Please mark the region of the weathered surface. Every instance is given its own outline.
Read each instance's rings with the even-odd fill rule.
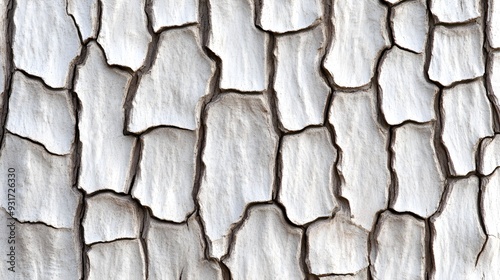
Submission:
[[[365,280],[369,279],[368,276],[369,275],[368,268],[362,270],[361,271],[351,275],[346,275],[328,276],[320,277],[320,280]]]
[[[455,175],[464,175],[476,169],[476,154],[481,138],[493,135],[492,120],[492,114],[491,109],[482,80],[478,80],[470,83],[456,85],[452,88],[443,90],[442,97],[442,105],[441,112],[443,119],[442,141],[448,151],[450,172]]]
[[[232,278],[236,280],[245,279],[245,280],[300,279],[304,279],[304,273],[301,269],[300,264],[300,257],[301,239],[303,233],[301,229],[290,226],[283,217],[283,213],[276,205],[259,205],[251,207],[248,211],[248,217],[243,223],[236,233],[234,241],[228,258],[223,261],[231,271]],[[262,248],[260,251],[254,248]]]
[[[150,208],[154,216],[160,219],[178,222],[183,222],[190,213],[194,211],[194,204],[192,194],[195,176],[195,161],[196,155],[195,151],[196,137],[195,132],[172,128],[158,128],[150,132],[141,136],[142,145],[141,160],[139,164],[139,170],[132,191],[132,196],[138,199],[141,204]]]
[[[218,279],[222,280],[222,274],[219,266],[212,262],[205,259],[202,238],[202,231],[196,219],[190,218],[186,224],[175,224],[162,222],[155,220],[151,220],[145,240],[148,248],[148,253],[149,279],[155,280],[200,279],[214,280]]]
[[[322,15],[322,4],[320,0],[263,0],[260,4],[260,9],[258,12],[257,24],[267,31],[281,33],[300,30],[308,27],[319,21]]]
[[[447,87],[456,82],[463,80],[473,79],[483,75],[485,70],[482,43],[483,45],[483,34],[480,25],[476,24],[453,27],[437,26],[434,30],[434,38],[431,51],[432,53],[428,73],[430,79],[439,83]]]
[[[228,236],[231,224],[235,223],[242,217],[245,207],[250,203],[260,201],[267,201],[271,199],[274,176],[274,166],[278,142],[278,138],[272,126],[270,112],[264,96],[246,95],[230,93],[223,95],[216,101],[208,105],[206,113],[206,142],[202,157],[205,168],[202,178],[198,198],[200,205],[200,216],[204,220],[206,233],[210,241],[210,255],[216,257],[220,257],[226,254],[228,245]]]
[[[425,221],[417,219],[407,214],[397,215],[387,212],[382,213],[378,222],[379,228],[375,238],[375,242],[372,246],[371,257],[372,266],[371,271],[374,279],[425,279],[426,271],[426,257],[425,252],[426,248],[425,235]]]
[[[25,137],[42,144],[49,152],[57,154],[69,154],[72,147],[75,134],[75,118],[71,99],[67,90],[51,90],[47,88],[39,80],[31,79],[21,72],[16,71],[13,77],[11,95],[9,102],[9,117],[7,121],[6,128],[11,132],[20,136]]]
[[[158,50],[155,61],[150,70],[143,75],[132,103],[129,119],[128,130],[139,134],[151,127],[163,125],[174,126],[193,130],[197,128],[199,122],[198,117],[199,113],[197,109],[201,97],[209,92],[209,80],[215,70],[214,64],[204,53],[200,45],[197,27],[186,28],[170,30],[162,32],[159,39]]]
[[[489,58],[490,60],[490,66],[488,69],[487,81],[491,87],[489,91],[491,100],[496,108],[497,112],[500,112],[500,52],[492,52]],[[496,114],[499,116],[499,113]]]
[[[87,253],[89,262],[89,271],[88,280],[109,279],[137,280],[146,279],[146,272],[145,257],[143,249],[139,240],[121,240],[108,243],[101,243],[92,245]]]
[[[358,1],[342,0],[333,1],[332,10],[332,17],[334,29],[331,48],[329,49],[324,66],[333,77],[334,83],[342,87],[360,87],[368,84],[373,76],[378,58],[383,49],[390,46],[390,42],[385,19],[387,18],[388,8],[377,0],[362,0]]]
[[[394,46],[391,50],[387,51],[382,59],[379,71],[380,72],[378,81],[382,98],[382,110],[387,122],[392,125],[396,125],[409,120],[417,122],[426,122],[435,119],[434,104],[435,97],[438,92],[439,88],[425,79],[424,72],[425,56],[422,54],[417,54],[403,50]]]
[[[242,91],[262,91],[266,89],[268,81],[267,72],[268,67],[267,62],[268,36],[265,32],[258,30],[254,23],[254,16],[255,12],[254,1],[250,0],[243,0],[239,1],[229,0],[209,0],[210,6],[210,16],[211,28],[209,34],[208,46],[222,61],[220,84],[220,89],[230,89]]]
[[[338,185],[333,175],[334,164],[337,157],[337,152],[333,145],[327,128],[310,128],[298,134],[290,135],[284,135],[280,151],[282,164],[281,177],[281,185],[278,200],[285,206],[289,219],[296,224],[303,224],[308,223],[320,217],[326,217],[332,215],[334,208],[338,206],[332,190]]]
[[[417,53],[421,53],[424,51],[428,33],[428,19],[426,3],[424,0],[414,0],[412,1],[407,1],[392,8],[391,21],[391,26],[395,43],[400,47],[413,51]]]
[[[489,236],[489,237],[493,236],[500,239],[500,206],[498,202],[500,199],[500,169],[497,169],[492,175],[483,180],[482,193],[482,203],[481,205],[482,209],[483,219],[485,226],[486,232]]]
[[[75,90],[81,103],[81,107],[79,119],[79,137],[82,144],[81,163],[78,185],[88,193],[104,189],[109,189],[118,192],[127,192],[130,184],[129,164],[132,160],[132,148],[135,144],[136,138],[129,136],[123,136],[124,115],[123,104],[126,94],[126,90],[131,78],[129,74],[106,66],[103,54],[97,44],[89,43],[86,61],[77,67],[77,75]]]
[[[152,25],[155,32],[159,32],[163,28],[177,26],[181,26],[198,22],[198,0],[186,0],[182,1],[172,0],[152,0],[152,7],[151,5],[152,12]]]
[[[56,88],[61,88],[66,86],[70,77],[71,65],[74,60],[79,53],[81,48],[78,32],[71,18],[66,12],[66,4],[65,0],[42,1],[18,0],[16,4],[13,22],[15,26],[14,30],[12,46],[13,50],[15,66],[31,74],[42,78],[47,85]]]
[[[481,227],[480,218],[478,215],[478,205],[479,181],[477,177],[471,175],[471,177],[454,181],[450,183],[450,193],[445,202],[442,212],[431,218],[431,221],[435,232],[432,244],[432,250],[434,255],[435,271],[433,279],[479,279],[475,267],[476,259],[483,246],[486,238]]]
[[[72,15],[80,32],[82,40],[95,39],[97,35],[99,24],[98,0],[67,0],[67,10],[68,14]]]
[[[481,143],[480,148],[480,155],[479,172],[483,175],[490,175],[496,168],[500,166],[500,134],[496,134],[491,138],[484,138]]]
[[[41,222],[57,228],[72,228],[78,218],[77,209],[81,199],[80,193],[72,187],[72,177],[71,158],[67,156],[58,156],[49,154],[42,146],[8,133],[4,137],[0,157],[1,179],[4,183],[6,191],[0,192],[0,204],[4,209],[9,209],[8,198],[14,197],[15,206],[14,217],[21,221],[32,222]],[[11,167],[15,170],[15,183],[14,192],[6,190],[8,179],[13,179],[7,172]]]
[[[498,265],[500,262],[500,239],[496,237],[488,236],[486,243],[482,251],[478,257],[478,260],[476,266],[476,270],[478,273],[481,280],[496,280],[500,274],[500,266]]]
[[[276,91],[277,109],[278,116],[281,124],[285,130],[294,131],[300,130],[307,126],[322,124],[324,119],[324,113],[330,90],[320,72],[321,56],[324,49],[325,34],[324,25],[320,24],[311,30],[295,33],[289,35],[277,36],[276,41],[276,47],[274,51],[277,60],[276,69],[276,75],[274,83],[274,90]]]
[[[500,0],[489,0],[488,3],[487,21],[486,28],[487,35],[489,43],[492,48],[499,49],[500,47],[500,28],[499,30],[500,24]]]
[[[445,181],[445,177],[441,170],[440,165],[434,145],[435,129],[433,123],[419,125],[410,123],[394,129],[394,140],[392,146],[394,154],[392,161],[397,181],[397,193],[395,202],[393,207],[396,211],[403,212],[409,211],[426,218],[433,214],[437,209],[444,189]]]
[[[140,68],[145,62],[148,46],[151,41],[151,36],[147,29],[147,18],[145,10],[145,0],[100,0],[102,8],[99,35],[97,39],[105,51],[108,64],[128,67],[134,71]]]
[[[306,232],[308,245],[307,257],[306,262],[310,270],[314,274],[353,274],[365,268],[369,265],[368,260],[368,231],[352,223],[347,216],[337,213],[334,218],[324,221],[319,221],[311,225]]]
[[[141,213],[138,209],[136,204],[130,199],[126,197],[118,196],[110,192],[104,192],[86,199],[85,213],[82,221],[85,243],[90,244],[97,242],[109,242],[117,239],[130,238],[137,238],[139,235]]]
[[[431,5],[430,8],[433,14],[436,18],[438,22],[453,23],[457,23],[470,21],[481,16],[481,0],[430,0]]]
[[[367,90],[355,92],[335,92],[330,112],[329,121],[334,127],[336,135],[336,142],[343,153],[337,167],[343,178],[341,189],[341,195],[349,201],[353,221],[370,231],[377,212],[387,206],[388,190],[390,182],[390,175],[387,164],[388,153],[386,149],[388,138],[387,129],[381,126],[377,121],[376,98],[376,93],[372,88]]]

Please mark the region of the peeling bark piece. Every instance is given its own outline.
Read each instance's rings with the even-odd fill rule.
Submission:
[[[438,82],[444,86],[447,87],[458,81],[476,78],[484,74],[484,61],[482,43],[483,45],[483,37],[481,27],[477,24],[453,27],[449,27],[438,25],[434,30],[434,38],[432,46],[432,53],[428,73],[431,80]]]
[[[163,125],[169,125],[194,130],[199,124],[197,109],[200,98],[209,92],[209,80],[215,70],[215,65],[204,53],[199,42],[197,27],[188,27],[180,29],[169,30],[161,33],[158,46],[157,57],[151,69],[142,76],[132,104],[128,126],[128,130],[135,133],[140,133],[151,127]]]
[[[395,136],[392,148],[394,152],[393,167],[396,175],[398,188],[396,200],[392,208],[399,212],[412,212],[422,217],[426,218],[433,214],[437,209],[444,189],[445,181],[445,177],[441,170],[436,151],[433,143],[435,132],[433,123],[420,125],[409,123],[395,129]]]
[[[8,246],[15,246],[15,262],[14,273],[6,269],[11,265],[6,260],[11,257],[4,255],[4,267],[0,273],[0,279],[82,279],[82,268],[81,259],[82,255],[80,245],[81,245],[76,232],[70,229],[57,229],[41,224],[23,224],[15,222],[15,243],[7,244],[7,238],[10,233],[10,228],[4,225],[0,228],[0,236],[4,237],[6,246],[5,255],[9,254],[11,249]],[[2,209],[0,216],[3,222],[7,224],[13,220],[6,220],[11,217]]]
[[[227,266],[231,272],[232,278],[236,280],[242,279],[249,280],[294,279],[305,279],[304,273],[301,269],[300,258],[302,230],[289,225],[284,218],[281,210],[276,205],[258,205],[251,207],[248,211],[248,217],[236,233],[232,249],[228,258],[223,261]]]
[[[200,227],[194,216],[185,224],[175,224],[162,222],[152,219],[147,234],[146,240],[148,252],[149,279],[154,280],[200,279],[218,279],[222,280],[222,273],[220,268],[216,263],[209,261],[204,258],[203,237]]]
[[[70,154],[75,134],[75,124],[76,122],[72,107],[70,95],[67,90],[51,90],[45,87],[42,82],[27,77],[22,72],[16,71],[13,76],[12,88],[11,95],[9,99],[9,116],[7,120],[6,128],[13,133],[40,143],[51,153],[64,155]]]
[[[137,198],[144,205],[150,207],[154,216],[164,220],[168,220],[176,222],[181,222],[185,221],[187,216],[194,211],[194,204],[192,194],[194,184],[196,151],[195,153],[196,137],[195,132],[171,128],[158,128],[150,132],[141,136],[143,147],[139,169],[132,192],[133,197]]]
[[[336,92],[330,112],[329,121],[334,127],[336,135],[336,142],[343,154],[337,167],[344,179],[341,186],[341,195],[349,201],[353,221],[366,229],[371,230],[376,213],[387,206],[388,190],[390,183],[390,175],[387,160],[388,156],[387,149],[388,133],[386,128],[381,126],[377,121],[376,98],[376,92],[372,88],[367,90],[355,92]]]
[[[72,162],[70,156],[58,156],[50,154],[41,146],[6,132],[0,155],[0,168],[4,171],[1,179],[7,184],[8,179],[12,179],[7,170],[14,167],[17,186],[15,196],[16,204],[22,207],[16,207],[14,217],[23,222],[41,222],[57,228],[72,228],[77,217],[77,209],[81,199],[80,193],[72,187]],[[8,196],[7,188],[5,191],[0,193],[1,206],[8,210]]]
[[[286,208],[288,218],[295,224],[302,225],[310,222],[320,217],[326,217],[331,216],[334,209],[337,205],[333,191],[335,184],[333,176],[333,169],[337,156],[337,152],[333,145],[328,131],[326,127],[320,128],[310,128],[298,134],[289,135],[285,135],[282,142],[281,151],[282,168],[281,185],[279,196],[279,200]]]
[[[493,173],[496,168],[500,166],[500,134],[496,134],[493,138],[484,138],[481,143],[480,160],[479,170],[482,175],[489,175]]]
[[[162,28],[178,26],[182,26],[187,24],[196,23],[198,22],[198,0],[186,0],[182,1],[172,0],[152,0],[152,22],[153,28],[155,32],[159,32]]]
[[[421,54],[425,49],[425,45],[427,40],[428,30],[428,22],[427,7],[424,0],[416,0],[414,1],[408,1],[396,6],[392,8],[391,21],[391,25],[395,42],[398,46]]]
[[[343,275],[329,276],[319,277],[320,280],[368,280],[368,268],[364,269],[359,272],[352,275]]]
[[[495,49],[500,49],[500,0],[488,0],[488,9],[486,26],[486,30],[490,46]]]
[[[125,193],[129,190],[129,166],[132,160],[132,148],[135,144],[135,137],[123,135],[124,114],[123,105],[126,94],[126,90],[131,79],[130,75],[122,71],[107,67],[102,53],[97,44],[89,43],[86,61],[77,67],[77,77],[75,85],[75,90],[81,102],[82,107],[80,111],[79,124],[80,140],[82,144],[81,161],[81,167],[79,175],[79,187],[90,193],[104,189],[108,189]]]
[[[427,122],[435,119],[434,106],[435,97],[438,92],[439,88],[433,84],[426,81],[424,74],[424,70],[425,58],[423,54],[417,54],[394,47],[388,51],[382,59],[380,68],[379,83],[382,99],[382,107],[383,113],[387,122],[392,125],[396,125],[409,120],[417,122]]]
[[[435,273],[433,279],[479,279],[475,271],[475,265],[477,256],[481,250],[486,239],[480,224],[480,218],[478,214],[478,207],[479,179],[473,175],[468,178],[462,179],[450,183],[451,192],[445,203],[443,211],[439,214],[431,219],[435,232],[432,248],[434,253]]]
[[[476,268],[480,276],[478,279],[485,280],[497,280],[500,273],[500,266],[498,265],[500,262],[500,240],[496,237],[488,236],[485,246],[479,256],[478,261]]]
[[[320,73],[320,67],[325,37],[323,25],[319,25],[313,29],[288,35],[276,36],[276,47],[274,51],[276,58],[276,75],[274,84],[274,88],[276,92],[278,116],[283,127],[289,131],[295,131],[302,130],[305,126],[322,124],[324,118],[323,114],[330,91],[330,89],[323,78]]]
[[[56,88],[61,88],[66,86],[69,78],[70,66],[80,51],[81,46],[77,30],[71,18],[66,12],[66,5],[65,0],[42,1],[20,0],[15,4],[14,22],[13,47],[14,63],[16,67],[22,69],[31,74],[41,77],[47,85]]]
[[[72,15],[76,23],[82,37],[82,40],[85,41],[89,39],[96,39],[99,26],[99,13],[98,0],[67,0],[67,6],[68,14]]]
[[[139,238],[140,218],[141,214],[138,209],[136,204],[132,200],[108,192],[101,193],[86,199],[86,206],[82,224],[84,229],[84,236],[86,245],[98,242],[109,242],[117,239],[130,238]]]
[[[211,29],[209,35],[208,47],[222,60],[220,87],[222,89],[231,89],[241,91],[264,91],[267,87],[267,47],[269,38],[267,34],[257,29],[254,23],[254,5],[252,0],[244,0],[240,1],[228,0],[209,0]]]
[[[142,246],[139,240],[120,240],[112,242],[95,244],[91,246],[87,254],[89,259],[89,273],[88,280],[109,279],[138,280],[142,279],[146,279],[145,258]]]
[[[263,0],[260,4],[260,10],[258,14],[257,24],[265,30],[277,33],[282,33],[302,30],[312,25],[321,19],[322,14],[321,9],[321,1],[317,0]]]
[[[137,70],[144,64],[148,50],[148,46],[152,39],[147,27],[147,18],[145,10],[145,0],[130,0],[126,1],[120,0],[101,0],[102,5],[101,20],[99,35],[97,40],[105,51],[108,64],[113,65],[119,65],[131,68],[133,72]]]
[[[307,234],[308,249],[306,262],[312,274],[348,274],[355,273],[369,266],[368,257],[368,231],[352,223],[349,218],[339,213],[332,219],[313,223],[307,230]]]
[[[475,170],[476,160],[476,154],[481,138],[493,135],[492,120],[492,114],[491,109],[482,80],[478,80],[470,83],[456,85],[452,88],[443,90],[442,103],[442,115],[444,120],[443,125],[442,140],[448,152],[449,158],[449,166],[450,170],[453,175],[463,176],[470,172]]]
[[[332,18],[334,26],[332,44],[326,57],[324,66],[333,77],[334,82],[339,86],[352,88],[364,86],[368,84],[373,76],[378,58],[383,49],[390,46],[390,41],[386,26],[386,17],[388,12],[388,8],[377,0],[362,0],[358,1],[344,0],[335,0],[332,9]]]
[[[500,199],[500,169],[497,169],[493,174],[486,179],[483,185],[482,198],[482,204],[483,220],[485,225],[486,231],[489,236],[494,236],[500,239],[500,207],[499,203]]]
[[[245,95],[233,93],[223,94],[217,101],[211,103],[207,106],[206,121],[206,143],[202,157],[205,168],[198,196],[201,217],[204,221],[206,233],[210,242],[210,256],[218,258],[226,254],[231,224],[240,220],[247,205],[253,202],[271,200],[274,177],[275,160],[278,142],[278,138],[273,128],[270,110],[263,95]]]
[[[371,271],[374,279],[425,279],[426,273],[426,262],[425,249],[426,245],[425,238],[425,221],[417,219],[407,214],[399,215],[395,215],[387,211],[382,213],[379,222],[379,231],[375,239],[375,246],[372,246],[371,259],[373,263]]]
[[[467,22],[477,18],[481,16],[481,12],[480,7],[481,4],[479,0],[431,0],[431,5],[430,9],[433,14],[436,18],[437,22],[454,23],[458,23]]]

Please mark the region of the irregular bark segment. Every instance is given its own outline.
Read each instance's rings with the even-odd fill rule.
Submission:
[[[165,31],[160,35],[156,59],[150,70],[142,76],[136,93],[132,103],[128,128],[130,132],[140,133],[151,127],[162,125],[166,125],[195,130],[199,123],[197,109],[200,98],[209,92],[209,80],[215,70],[215,65],[204,53],[199,42],[198,29],[194,27],[183,28]]]
[[[186,0],[182,1],[172,0],[152,0],[152,23],[154,31],[157,32],[166,27],[179,26],[198,22],[198,0]]]
[[[486,280],[496,280],[500,274],[500,266],[498,265],[500,262],[500,239],[496,237],[488,236],[488,239],[479,257],[477,262],[476,269],[480,275],[477,279]]]
[[[78,32],[71,18],[66,12],[66,4],[65,0],[41,1],[20,0],[15,4],[13,44],[14,63],[16,67],[22,69],[31,74],[41,77],[47,85],[56,88],[61,88],[66,86],[69,78],[70,66],[80,51],[81,47]]]
[[[98,0],[67,0],[67,6],[68,14],[72,15],[80,31],[81,36],[84,41],[92,38],[96,39],[99,26],[99,13]]]
[[[206,143],[202,157],[205,167],[198,196],[201,217],[204,221],[206,232],[211,244],[210,249],[211,256],[220,257],[226,254],[231,224],[240,220],[246,207],[250,203],[258,201],[267,201],[271,199],[274,176],[274,168],[278,139],[273,128],[270,111],[263,95],[244,95],[232,93],[222,95],[216,102],[207,105],[206,122]]]
[[[279,33],[283,33],[293,31],[297,31],[308,27],[312,25],[321,18],[321,0],[263,0],[260,4],[260,11],[259,9],[257,24],[263,28],[264,30]]]
[[[16,71],[13,77],[11,95],[9,99],[9,116],[7,120],[6,128],[13,133],[30,139],[40,143],[51,153],[60,154],[70,154],[75,134],[75,124],[76,122],[72,107],[70,96],[67,90],[56,91],[47,89],[41,82],[29,78],[21,72]]]
[[[382,97],[382,107],[383,113],[387,122],[392,125],[396,125],[408,120],[412,120],[418,122],[426,122],[435,119],[434,106],[435,97],[438,92],[438,87],[427,81],[424,75],[424,70],[425,58],[423,54],[417,54],[394,47],[386,53],[381,62],[379,80],[378,79]]]
[[[431,10],[433,14],[437,19],[438,22],[453,23],[457,23],[470,21],[481,16],[480,0],[431,0]]]
[[[130,184],[129,172],[129,166],[132,160],[132,148],[135,144],[135,138],[123,135],[124,112],[123,105],[131,76],[119,70],[107,67],[102,53],[97,44],[89,43],[86,61],[77,68],[77,78],[75,84],[75,90],[81,103],[79,122],[80,141],[82,142],[82,149],[80,162],[79,187],[90,193],[104,189],[109,189],[118,192],[127,192]]]
[[[500,199],[500,169],[496,169],[494,173],[485,180],[483,184],[482,199],[482,204],[483,220],[485,225],[486,231],[489,236],[495,236],[496,238],[500,238],[500,207],[499,203]]]
[[[352,92],[336,92],[333,100],[329,121],[334,127],[336,135],[336,141],[342,152],[342,156],[337,168],[344,179],[341,186],[341,195],[349,201],[353,221],[366,229],[371,230],[376,212],[387,207],[388,190],[390,182],[390,174],[387,166],[388,158],[387,148],[388,134],[387,129],[381,126],[377,121],[376,94],[372,88],[364,91]]]
[[[41,224],[21,224],[8,219],[11,217],[2,209],[0,209],[0,218],[5,223],[0,229],[0,236],[5,237],[4,246],[4,266],[0,273],[1,279],[76,279],[74,280],[82,279],[82,271],[80,242],[76,231],[69,229],[57,229]],[[7,261],[11,258],[6,254],[12,254],[11,250],[13,251],[15,263],[11,264]],[[16,238],[8,240],[15,240],[15,243],[7,244],[7,238],[13,234]],[[7,227],[10,222],[15,223],[15,229]],[[14,272],[6,270],[14,264]],[[9,247],[14,246],[14,251]]]
[[[420,125],[409,123],[395,129],[395,137],[392,148],[394,152],[393,167],[396,174],[398,184],[397,189],[397,196],[393,208],[400,212],[412,212],[422,217],[426,218],[433,214],[437,209],[444,189],[445,177],[442,173],[436,151],[433,143],[435,131],[433,123]]]
[[[150,207],[153,215],[161,219],[177,222],[181,222],[185,221],[187,216],[194,211],[194,204],[192,194],[194,184],[196,155],[195,151],[196,139],[196,133],[191,131],[182,130],[173,128],[158,128],[150,132],[141,136],[143,147],[139,169],[132,192],[133,197],[137,198],[144,205]]]
[[[131,68],[134,71],[138,70],[145,62],[148,46],[151,41],[151,36],[148,31],[147,26],[147,18],[145,10],[145,0],[100,0],[102,4],[101,19],[101,23],[98,40],[99,44],[101,44],[106,54],[108,64],[113,65],[119,65]]]
[[[491,109],[482,80],[479,80],[465,84],[460,84],[452,88],[443,90],[442,103],[443,127],[442,136],[442,140],[448,152],[449,158],[449,167],[452,174],[457,175],[465,175],[470,172],[475,170],[476,162],[476,154],[481,138],[493,135],[492,120],[492,116]]]
[[[274,87],[277,99],[277,111],[281,124],[286,130],[293,131],[300,130],[307,126],[312,125],[322,124],[324,118],[323,114],[327,101],[330,89],[323,78],[320,73],[321,55],[325,38],[324,29],[324,25],[319,25],[313,29],[289,35],[277,36],[276,41],[276,47],[274,51],[277,60]]]
[[[85,212],[82,223],[84,230],[85,244],[91,244],[97,242],[107,242],[123,238],[135,238],[139,237],[140,223],[140,218],[141,214],[135,203],[132,200],[108,192],[101,193],[86,199],[86,203]]]
[[[419,220],[409,215],[395,215],[388,212],[383,212],[379,220],[379,231],[375,239],[375,246],[372,246],[371,259],[373,264],[371,271],[374,279],[425,279],[426,275],[426,260],[425,249],[426,245],[425,238],[425,224],[423,220]]]
[[[210,17],[211,29],[209,35],[208,47],[222,60],[222,64],[220,85],[221,89],[232,89],[242,91],[264,91],[267,87],[267,47],[269,38],[267,34],[257,29],[254,23],[254,5],[252,0],[244,0],[240,1],[228,0],[210,0]]]
[[[186,224],[175,224],[162,222],[155,220],[151,220],[146,239],[148,250],[149,279],[154,280],[202,279],[213,280],[218,279],[222,280],[222,273],[219,266],[212,262],[204,259],[203,237],[200,226],[194,217],[188,220]]]
[[[500,134],[495,134],[493,138],[484,138],[481,143],[480,154],[480,161],[479,170],[482,175],[490,175],[496,168],[500,166]]]
[[[248,217],[236,233],[234,242],[229,257],[223,261],[230,269],[232,278],[236,280],[242,279],[249,280],[296,279],[304,279],[304,273],[300,268],[300,257],[302,230],[291,226],[285,220],[282,212],[276,205],[260,205],[249,208],[248,212]]]
[[[145,256],[141,244],[139,240],[120,240],[112,242],[95,244],[91,246],[87,254],[89,261],[89,271],[88,278],[89,280],[112,279],[135,280],[146,279],[146,273]]]
[[[44,148],[29,141],[7,133],[4,140],[0,155],[1,180],[5,183],[4,191],[0,192],[0,204],[4,209],[9,209],[9,201],[14,201],[19,207],[15,207],[14,218],[24,222],[41,222],[57,228],[72,228],[77,218],[77,209],[81,199],[80,193],[72,187],[72,162],[70,156],[57,156],[49,154]],[[7,179],[13,179],[15,193],[7,190],[7,183],[13,183]],[[12,172],[7,172],[11,167],[16,171]]]
[[[386,47],[390,46],[390,42],[386,26],[387,7],[377,0],[362,0],[358,1],[344,0],[337,0],[333,2],[332,10],[332,18],[334,27],[332,43],[331,47],[325,59],[325,67],[333,77],[334,82],[341,87],[360,87],[368,84],[374,75],[375,67],[379,55]]]
[[[428,73],[431,80],[438,82],[446,87],[458,81],[476,78],[483,75],[485,70],[482,43],[483,45],[483,33],[479,24],[452,27],[448,27],[439,25],[434,30],[434,38],[432,46],[432,53]]]
[[[352,223],[347,216],[339,213],[332,219],[313,223],[307,230],[308,249],[306,262],[312,274],[348,274],[355,273],[365,268],[369,265],[368,260],[368,231]]]
[[[479,181],[477,177],[471,175],[471,177],[455,181],[450,184],[451,192],[445,203],[442,213],[431,219],[435,232],[432,248],[434,256],[435,268],[435,273],[433,279],[479,279],[475,267],[476,259],[483,246],[483,244],[486,239],[480,224],[480,218],[478,215],[478,205]]]
[[[320,280],[365,280],[369,279],[368,277],[369,271],[368,273],[368,268],[366,268],[352,275],[345,275],[329,276],[319,277]]]
[[[427,6],[425,0],[416,0],[414,1],[408,1],[392,8],[391,25],[395,42],[399,46],[421,54],[424,51],[428,33],[428,23]]]
[[[333,175],[333,169],[337,156],[337,152],[332,143],[328,129],[324,128],[310,128],[298,134],[290,135],[284,135],[280,152],[282,164],[281,186],[279,196],[279,200],[286,208],[288,217],[293,223],[301,225],[310,222],[320,217],[325,217],[330,216],[337,205],[334,195],[333,189],[336,185]]]
[[[486,30],[490,46],[495,49],[500,49],[500,0],[489,0],[488,3],[487,21],[486,26]]]

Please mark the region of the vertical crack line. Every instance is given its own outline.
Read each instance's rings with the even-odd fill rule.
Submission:
[[[426,218],[428,219],[423,220],[425,221],[425,235],[424,239],[425,245],[424,251],[425,255],[425,275],[426,279],[430,279],[433,274],[435,270],[435,264],[432,246],[432,242],[434,237],[433,230],[431,226],[430,219]]]
[[[485,248],[489,238],[485,222],[484,213],[483,203],[484,199],[484,191],[489,180],[489,179],[484,177],[480,177],[479,180],[478,192],[477,205],[477,212],[481,228],[486,238],[480,251],[478,252],[475,265],[476,264],[477,265],[480,257]]]
[[[300,257],[301,269],[303,272],[306,280],[308,279],[310,274],[307,258],[307,255],[309,250],[308,245],[307,230],[308,226],[304,228],[302,228],[301,245],[301,252]]]
[[[1,98],[2,105],[0,117],[0,124],[2,128],[0,136],[0,147],[3,147],[3,143],[6,130],[6,125],[8,116],[9,106],[9,101],[11,93],[12,87],[12,80],[15,69],[13,58],[13,50],[12,46],[13,42],[13,36],[15,28],[14,21],[14,16],[16,4],[15,0],[10,0],[7,5],[6,16],[4,14],[6,23],[5,30],[2,30],[3,33],[2,40],[5,40],[6,50],[5,56],[2,63],[5,63],[5,68],[4,79],[5,79],[3,91]]]
[[[393,147],[395,143],[395,139],[396,135],[395,131],[396,127],[390,127],[388,131],[389,132],[388,139],[389,139],[388,144],[387,150],[388,156],[388,165],[390,173],[391,183],[389,187],[388,204],[388,208],[393,208],[399,193],[399,183],[398,179],[397,174],[394,168],[395,157],[396,155]]]
[[[144,255],[145,273],[146,279],[149,279],[149,252],[146,240],[149,231],[150,221],[150,216],[148,212],[147,208],[143,207],[137,202],[136,202],[139,209],[141,209],[142,213],[141,225],[140,232],[139,240],[141,244],[143,251]]]
[[[65,9],[67,16],[69,16],[71,18],[72,22],[74,25],[77,31],[80,42],[80,44],[84,45],[83,44],[84,40],[83,39],[83,35],[82,37],[81,31],[78,24],[77,23],[75,17],[71,14],[69,12],[68,5],[69,7],[68,0],[66,0],[65,3]]]

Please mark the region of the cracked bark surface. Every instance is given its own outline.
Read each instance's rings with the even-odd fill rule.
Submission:
[[[303,0],[185,0],[56,0],[50,1],[0,0],[0,183],[0,220],[15,223],[16,273],[7,270],[8,263],[1,258],[0,279],[270,279],[370,280],[375,279],[500,279],[500,267],[500,2],[496,0]],[[13,230],[4,225],[0,229],[0,254],[4,256],[11,250],[8,238]],[[15,170],[15,209],[9,199],[11,170]]]

